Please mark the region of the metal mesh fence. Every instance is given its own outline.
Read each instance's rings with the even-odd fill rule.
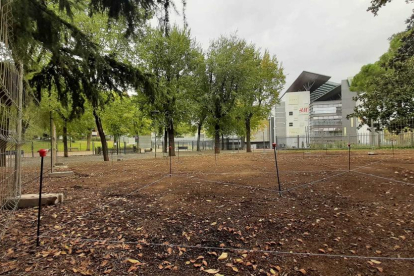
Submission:
[[[197,141],[195,140],[176,140],[174,144],[175,146],[175,150],[178,151],[178,150],[185,151],[196,151],[197,149]],[[199,147],[201,151],[213,150],[214,148],[214,140],[201,140],[199,144]],[[151,143],[151,148],[157,148],[157,150],[162,150],[164,147],[164,141],[159,141],[156,145],[154,140],[152,140]],[[166,144],[169,145],[169,143]]]
[[[8,223],[13,216],[13,212],[19,200],[21,191],[21,176],[20,172],[21,168],[21,131],[22,127],[21,123],[23,94],[22,93],[23,88],[20,75],[22,68],[18,71],[11,54],[11,49],[9,44],[11,20],[11,1],[4,0],[0,0],[0,206],[0,238],[4,232]]]
[[[355,135],[313,135],[309,133],[305,135],[287,136],[276,136],[276,141],[279,149],[313,149],[317,150],[326,149],[346,149],[349,143],[353,148],[370,149],[393,148],[414,148],[414,130],[413,126],[414,118],[401,120],[397,126],[395,124],[388,128],[366,127]]]

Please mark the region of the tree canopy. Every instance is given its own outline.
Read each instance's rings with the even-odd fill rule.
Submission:
[[[93,114],[105,154],[105,132],[116,136],[138,134],[142,130],[147,131],[150,125],[148,119],[157,120],[156,125],[173,146],[175,134],[198,131],[199,138],[203,127],[219,140],[220,136],[233,134],[244,135],[268,116],[271,106],[276,103],[278,94],[284,83],[284,74],[277,58],[266,51],[262,52],[255,46],[236,36],[221,37],[213,41],[205,54],[198,45],[185,24],[183,29],[169,24],[170,8],[176,9],[175,2],[167,0],[125,0],[119,1],[97,0],[54,0],[46,2],[39,0],[17,0],[13,2],[14,20],[13,30],[20,35],[14,37],[14,59],[24,63],[28,82],[38,100],[53,97],[57,102],[60,116],[66,123],[81,118],[86,111]],[[161,23],[158,28],[152,28],[146,22],[155,15],[161,15]],[[248,125],[241,123],[246,120],[250,121]],[[184,10],[187,1],[182,0]]]
[[[413,128],[414,106],[414,85],[413,81],[414,43],[414,10],[413,15],[407,19],[407,31],[394,35],[390,41],[390,47],[387,53],[381,56],[379,60],[373,64],[369,64],[362,67],[360,72],[355,76],[352,83],[351,90],[359,92],[356,98],[360,103],[355,109],[354,113],[348,116],[356,116],[360,118],[363,124],[375,125],[378,128],[387,128],[397,132],[402,131],[408,127]],[[371,5],[368,10],[378,15],[380,9],[393,0],[372,0]],[[407,3],[414,2],[413,0],[406,0]]]
[[[401,49],[407,46],[404,39],[413,31],[409,31],[393,36],[388,52],[381,56],[379,60],[373,64],[369,64],[362,67],[360,72],[355,76],[352,82],[351,90],[359,92],[356,98],[359,102],[354,113],[349,116],[358,116],[364,124],[374,125],[378,128],[386,127],[395,131],[399,132],[408,127],[413,127],[414,107],[414,84],[413,80],[414,64],[414,56],[401,58]]]
[[[92,102],[96,101],[98,93],[103,90],[115,91],[121,93],[130,87],[138,88],[151,89],[151,85],[146,75],[136,68],[121,62],[117,58],[116,53],[105,53],[103,45],[99,45],[90,35],[82,31],[81,27],[72,19],[80,13],[86,13],[90,17],[97,13],[105,14],[108,24],[113,20],[128,22],[124,29],[126,35],[138,29],[136,25],[145,19],[156,3],[149,0],[102,1],[98,0],[85,1],[57,0],[45,2],[38,0],[15,0],[13,4],[13,14],[14,20],[13,30],[15,34],[13,42],[15,59],[24,62],[27,71],[32,74],[31,85],[37,89],[37,96],[41,96],[40,90],[55,88],[63,102],[70,93],[74,107],[82,107],[86,98]]]

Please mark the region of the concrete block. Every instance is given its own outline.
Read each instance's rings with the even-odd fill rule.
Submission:
[[[368,155],[377,155],[377,153],[373,152],[368,152]]]
[[[61,172],[57,172],[49,173],[49,176],[54,178],[65,177],[69,177],[74,176],[74,172],[72,171],[65,171]]]
[[[61,162],[57,162],[56,164],[55,162],[55,166],[64,166],[65,164]]]
[[[17,208],[21,209],[24,208],[30,208],[37,207],[39,202],[39,195],[37,194],[24,194],[23,196],[22,194],[18,203]],[[51,193],[47,194],[42,194],[42,198],[41,202],[42,206],[45,205],[53,205],[64,202],[63,201],[64,197],[63,193]],[[13,202],[17,199],[14,198],[12,199],[8,199],[12,202]]]

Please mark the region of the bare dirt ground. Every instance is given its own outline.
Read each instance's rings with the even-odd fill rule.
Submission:
[[[0,245],[0,275],[246,275],[414,275],[414,152],[399,150],[393,156],[389,150],[369,157],[366,151],[352,152],[351,171],[348,171],[348,153],[344,151],[297,153],[280,152],[278,158],[282,193],[279,197],[273,152],[246,154],[220,154],[215,162],[215,155],[183,156],[172,158],[172,175],[169,174],[169,158],[126,160],[119,162],[74,162],[69,164],[76,176],[72,178],[52,179],[46,178],[44,192],[63,192],[66,198],[64,204],[42,208],[41,246],[37,249],[35,242],[37,209],[18,210]],[[36,182],[24,187],[25,192],[37,193],[38,186]]]

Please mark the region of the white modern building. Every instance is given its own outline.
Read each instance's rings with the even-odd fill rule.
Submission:
[[[329,82],[330,77],[324,75],[303,71],[300,75],[287,90],[281,98],[281,102],[274,108],[270,121],[272,142],[276,142],[280,148],[308,148],[316,144],[344,143],[345,141],[355,143],[357,139],[357,135],[359,123],[357,118],[347,118],[348,115],[352,113],[356,105],[354,98],[356,93],[350,91],[351,79],[344,80],[340,83]]]

